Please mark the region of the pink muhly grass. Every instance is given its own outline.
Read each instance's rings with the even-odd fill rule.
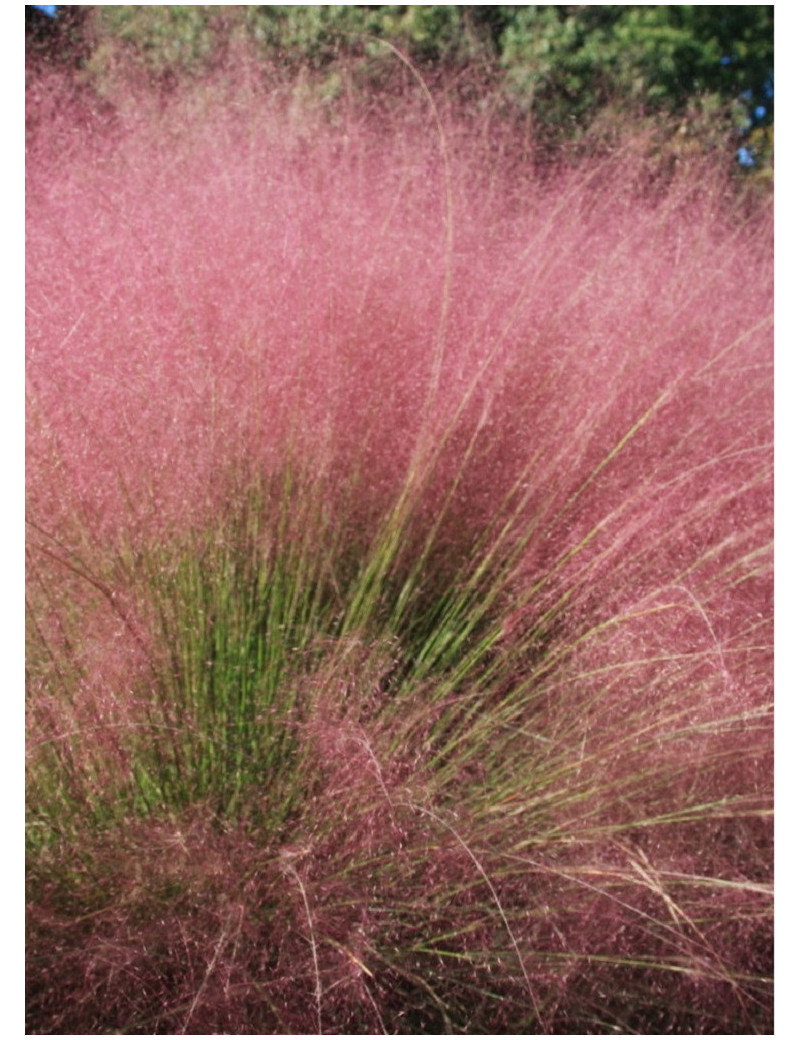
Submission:
[[[27,164],[28,445],[29,1024],[30,1032],[761,1032],[771,1022],[771,224],[766,204],[748,210],[713,169],[688,170],[653,185],[630,154],[544,175],[509,159],[515,141],[400,100],[382,123],[342,106],[325,119],[252,96],[222,106],[200,93],[72,145],[60,162],[34,137]]]

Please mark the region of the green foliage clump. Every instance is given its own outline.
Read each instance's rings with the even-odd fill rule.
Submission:
[[[718,131],[729,132],[733,127],[739,94],[760,86],[770,77],[773,58],[772,9],[768,7],[624,6],[536,5],[510,9],[499,39],[500,63],[506,73],[505,85],[518,104],[535,112],[539,124],[562,133],[568,126],[585,127],[607,106],[621,106],[627,115],[659,112],[678,117],[697,112],[701,104],[707,130],[716,123]]]
[[[187,5],[148,5],[120,6],[114,5],[96,9],[95,19],[99,40],[99,52],[94,55],[95,63],[101,66],[114,46],[121,47],[125,53],[149,75],[159,77],[167,74],[185,76],[202,71],[215,51],[216,30],[222,9],[220,5],[191,6]]]

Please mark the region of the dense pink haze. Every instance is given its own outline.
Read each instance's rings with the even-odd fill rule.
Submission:
[[[288,544],[336,603],[291,702],[300,764],[317,778],[281,832],[262,836],[209,822],[203,806],[125,822],[120,838],[98,838],[96,866],[76,868],[64,891],[110,891],[106,908],[62,911],[47,883],[35,888],[31,963],[33,1031],[120,1031],[297,1032],[439,1032],[467,1030],[587,1032],[605,1013],[625,1031],[761,1030],[770,957],[767,894],[771,874],[772,526],[772,216],[769,202],[732,186],[729,172],[697,155],[657,171],[639,140],[607,157],[537,166],[516,130],[402,98],[366,111],[198,90],[189,97],[120,109],[106,127],[57,107],[33,129],[27,152],[27,515],[29,531],[29,731],[33,767],[52,754],[75,806],[135,774],[136,742],[126,734],[196,724],[142,693],[168,654],[155,602],[186,560],[173,547],[217,531],[259,488],[305,487],[265,556],[270,567]],[[211,560],[236,560],[225,544]]]

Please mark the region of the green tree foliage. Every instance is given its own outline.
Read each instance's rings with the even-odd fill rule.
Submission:
[[[377,40],[391,42],[427,71],[480,69],[485,81],[493,84],[503,103],[533,119],[541,134],[560,140],[579,137],[598,124],[618,127],[633,120],[669,120],[691,138],[732,141],[753,130],[757,151],[768,152],[772,120],[773,12],[772,5],[491,5],[250,5],[244,6],[112,5],[93,8],[95,51],[89,65],[99,71],[121,53],[155,80],[194,74],[216,64],[234,39],[249,45],[266,64],[291,71],[301,68],[330,77],[337,62],[345,59],[354,71],[389,67],[397,60]]]
[[[221,9],[219,5],[190,6],[186,5],[109,5],[95,8],[95,23],[98,39],[98,52],[94,56],[95,65],[102,64],[110,50],[117,49],[151,76],[160,77],[166,74],[186,76],[203,68],[215,51],[215,34]]]
[[[659,5],[639,6],[537,5],[502,9],[505,24],[498,38],[500,64],[506,71],[508,87],[520,105],[532,107],[544,125],[564,126],[570,119],[582,124],[610,103],[644,112],[665,111],[675,115],[685,113],[698,98],[704,98],[706,110],[730,108],[744,91],[760,89],[771,75],[773,59],[773,7],[764,6],[727,6]]]

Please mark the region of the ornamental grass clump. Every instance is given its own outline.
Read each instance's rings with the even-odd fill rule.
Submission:
[[[765,203],[742,205],[715,169],[684,170],[654,184],[631,152],[560,172],[527,167],[501,130],[400,98],[378,114],[341,106],[327,113],[252,94],[218,102],[206,91],[147,108],[54,153],[37,129],[27,160],[27,532],[28,1032],[85,1033],[757,1033],[771,1031],[772,374],[771,223]]]

